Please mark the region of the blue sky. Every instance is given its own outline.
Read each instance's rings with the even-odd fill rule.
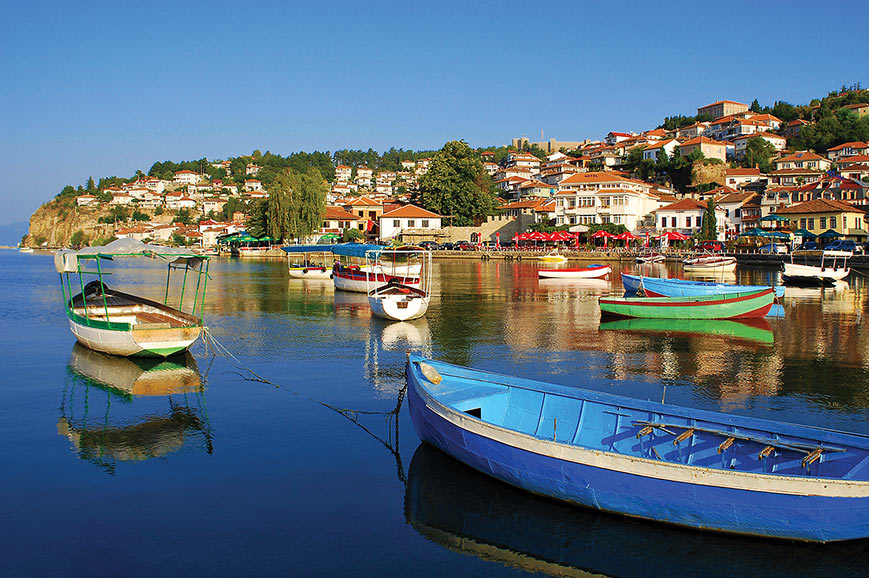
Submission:
[[[866,3],[808,3],[592,2],[548,3],[512,2],[227,2],[22,2],[4,4],[6,27],[0,39],[0,63],[6,80],[0,88],[0,199],[4,208],[0,224],[26,220],[33,210],[67,184],[83,184],[89,176],[128,176],[160,159],[226,158],[259,149],[280,153],[347,148],[439,148],[446,140],[463,139],[475,146],[509,143],[511,137],[574,139],[601,138],[609,131],[654,128],[668,114],[696,114],[696,107],[724,98],[770,105],[774,98],[802,104],[844,84],[867,83],[865,54],[857,46],[866,35],[869,7]]]

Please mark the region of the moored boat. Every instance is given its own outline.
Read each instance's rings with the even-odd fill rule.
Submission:
[[[706,295],[687,297],[636,297],[632,298],[600,297],[599,302],[602,317],[630,317],[680,319],[740,319],[764,317],[770,310],[776,293],[770,288],[760,290],[717,295]]]
[[[337,262],[332,267],[332,277],[335,289],[366,294],[374,287],[370,285],[380,286],[391,282],[419,288],[421,278],[408,275],[392,275],[383,271],[380,255],[387,247],[379,245],[353,244],[340,244],[332,246],[332,252],[335,256],[346,259],[343,263]]]
[[[702,256],[691,257],[683,261],[683,270],[687,272],[728,271],[734,271],[736,267],[737,262],[735,257],[722,255],[706,255]]]
[[[79,342],[92,349],[115,355],[154,357],[166,357],[188,349],[200,335],[203,327],[201,320],[208,277],[207,258],[187,250],[151,245],[129,238],[122,238],[102,247],[90,247],[78,251],[64,250],[55,254],[55,266],[60,275],[64,303],[71,330]],[[108,288],[103,281],[102,263],[121,256],[160,258],[168,263],[166,294],[163,303]],[[184,274],[178,309],[168,305],[170,279],[173,268],[183,270]],[[190,313],[182,311],[188,275],[191,271],[197,277]],[[71,275],[76,273],[81,293],[73,295]],[[82,277],[87,274],[95,275],[97,279],[85,284]],[[82,267],[91,261],[97,270],[87,270]]]
[[[768,286],[746,285],[736,285],[724,283],[668,278],[638,276],[622,273],[622,283],[626,292],[630,294],[637,293],[641,287],[647,297],[683,297],[699,295],[710,295],[751,291],[769,288]],[[784,286],[779,286],[773,287],[776,297],[784,297]]]
[[[869,537],[869,436],[681,407],[469,369],[409,354],[406,369],[410,414],[419,437],[469,466],[505,482],[537,494],[605,511],[692,528],[774,538],[826,542]]]
[[[580,268],[548,269],[538,269],[538,276],[542,278],[588,279],[595,279],[606,278],[613,271],[609,265],[593,264],[588,267]]]
[[[554,263],[562,263],[567,261],[567,258],[556,250],[553,250],[545,255],[538,257],[538,260]]]
[[[645,253],[637,256],[636,261],[637,264],[652,264],[663,263],[667,258],[662,254],[656,253]]]
[[[332,254],[331,246],[326,245],[293,245],[280,248],[288,254],[288,273],[291,278],[302,279],[330,279],[332,274],[331,260]]]
[[[792,253],[790,262],[784,262],[782,277],[784,283],[790,285],[814,286],[831,285],[846,278],[850,273],[850,269],[847,265],[847,261],[853,254],[847,251],[822,251],[819,265],[810,265],[807,261],[802,264],[794,262],[794,257]],[[807,259],[809,255],[804,253]]]
[[[431,260],[431,252],[418,247],[401,247],[387,249],[370,258],[371,263],[366,270],[368,294],[368,300],[373,314],[378,317],[392,321],[406,321],[422,317],[427,312],[430,299],[432,273]],[[392,263],[393,271],[398,266],[404,267],[406,271],[416,270],[417,277],[401,276],[390,276],[390,280],[385,284],[378,281],[378,274],[372,273],[378,271],[379,263]],[[415,284],[404,283],[408,279],[415,280]],[[382,257],[388,257],[385,261]]]

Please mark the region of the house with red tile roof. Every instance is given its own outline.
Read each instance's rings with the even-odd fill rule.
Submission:
[[[662,207],[654,211],[656,226],[659,231],[676,231],[690,235],[695,233],[701,228],[706,206],[693,199],[687,198]],[[717,236],[718,240],[724,240],[727,228],[727,221],[723,209],[717,206],[715,207]]]
[[[100,200],[96,196],[88,194],[84,194],[76,197],[76,202],[77,206],[86,206],[98,204]]]
[[[848,142],[829,148],[826,152],[827,156],[831,161],[836,162],[843,158],[858,155],[869,155],[869,143],[858,141]]]
[[[367,220],[361,218],[342,207],[336,206],[326,206],[323,218],[323,223],[320,234],[332,233],[343,234],[344,230],[355,229],[365,231]]]
[[[434,234],[442,228],[442,216],[414,205],[408,204],[385,213],[379,218],[380,240],[399,238],[408,235],[412,237],[421,234]]]
[[[727,154],[727,143],[721,142],[702,136],[700,136],[681,143],[677,149],[682,156],[686,156],[697,150],[703,153],[706,158],[716,158],[726,162]]]
[[[815,234],[819,234],[829,229],[839,232],[849,239],[860,242],[867,240],[867,228],[866,213],[860,209],[848,203],[829,199],[819,198],[777,210],[777,214],[788,217],[792,228],[804,228]]]
[[[185,170],[180,171],[175,171],[173,181],[176,184],[182,184],[186,185],[199,183],[203,176],[193,171]]]
[[[786,138],[770,131],[761,131],[737,136],[732,139],[734,146],[734,155],[736,159],[744,158],[749,140],[753,138],[760,138],[771,144],[776,151],[784,151],[787,147],[787,142]]]
[[[756,182],[766,177],[758,168],[729,168],[725,170],[725,186],[734,189],[740,189],[746,184]]]

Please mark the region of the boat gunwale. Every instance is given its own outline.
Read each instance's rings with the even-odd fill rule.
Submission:
[[[761,298],[771,293],[775,299],[774,288],[766,288],[751,291],[717,294],[675,297],[601,297],[599,302],[610,305],[619,305],[667,307],[724,305]]]
[[[187,324],[171,329],[184,329],[202,326],[202,319],[198,317],[161,303],[142,297],[110,289],[111,295],[129,300],[134,305],[138,304],[152,307],[170,314],[187,322]],[[107,321],[80,315],[75,312],[75,300],[82,297],[80,293],[69,300],[67,310],[67,317],[74,322],[91,328],[115,331],[132,331],[136,329],[135,324],[125,322]],[[98,303],[94,305],[90,305],[87,309],[94,308],[101,310]]]
[[[849,446],[853,449],[869,451],[869,435],[814,426],[740,415],[726,414],[719,412],[663,403],[578,387],[568,386],[469,368],[427,358],[412,352],[408,357],[408,364],[416,377],[419,372],[413,368],[413,364],[426,363],[431,365],[444,376],[479,381],[496,385],[558,395],[570,398],[661,414],[665,414],[689,419],[712,422],[733,427],[738,427],[823,442]],[[449,410],[471,417],[444,404],[426,388],[427,393]],[[437,366],[445,366],[459,371],[459,374],[441,372]],[[523,435],[527,434],[488,422],[479,420],[484,423]],[[551,441],[559,446],[582,447]],[[494,379],[482,379],[474,375],[481,374]],[[529,436],[542,441],[547,439]],[[835,480],[839,478],[823,478]]]

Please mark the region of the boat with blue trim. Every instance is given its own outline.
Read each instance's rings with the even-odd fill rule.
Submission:
[[[409,354],[406,369],[410,415],[419,437],[472,468],[530,492],[603,511],[699,529],[794,540],[829,542],[869,537],[869,436],[688,408],[470,369]]]
[[[635,294],[641,287],[647,297],[685,297],[701,295],[711,295],[752,291],[767,289],[769,286],[751,285],[738,285],[716,282],[700,281],[671,278],[665,278],[631,275],[622,272],[622,283],[626,293]],[[784,297],[784,286],[774,286],[774,290],[777,298]]]

